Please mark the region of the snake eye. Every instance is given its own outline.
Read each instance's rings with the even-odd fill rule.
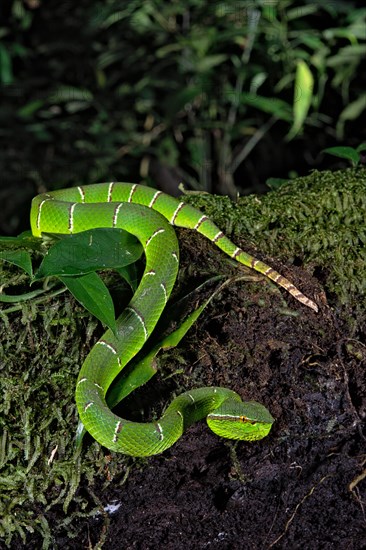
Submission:
[[[240,418],[240,422],[254,425],[258,422],[257,421],[249,419],[249,418],[243,415],[241,415]]]

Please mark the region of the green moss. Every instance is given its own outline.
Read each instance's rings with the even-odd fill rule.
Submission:
[[[85,353],[81,341],[90,340],[97,324],[65,293],[53,299],[24,304],[16,311],[14,306],[1,308],[0,320],[1,324],[0,361],[1,370],[0,389],[0,539],[7,546],[17,542],[25,544],[33,534],[42,536],[44,548],[48,548],[57,532],[65,534],[71,539],[80,532],[81,526],[77,519],[101,511],[93,495],[92,487],[97,483],[105,483],[106,477],[115,475],[116,464],[107,465],[104,454],[97,443],[85,446],[81,455],[75,450],[74,440],[77,423],[77,415],[74,399],[75,381]],[[56,511],[59,519],[56,524],[49,524]],[[80,480],[87,491],[79,495]],[[6,276],[6,268],[2,273],[2,281]],[[123,466],[119,459],[119,467],[124,473]],[[121,457],[126,465],[129,459]]]
[[[278,257],[291,263],[296,260],[317,267],[320,274],[327,293],[335,294],[340,302],[351,306],[359,303],[359,297],[366,292],[366,169],[361,168],[334,172],[322,172],[314,171],[311,175],[290,181],[278,190],[259,197],[255,195],[240,197],[235,204],[226,197],[215,197],[208,195],[189,195],[187,201],[202,209],[213,218],[220,227],[235,239],[240,237],[250,242],[261,253]]]

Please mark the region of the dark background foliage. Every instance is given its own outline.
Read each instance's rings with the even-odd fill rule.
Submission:
[[[309,167],[324,168],[330,165],[319,152],[325,147],[339,143],[355,146],[365,139],[365,128],[359,121],[365,108],[365,10],[352,2],[296,2],[291,0],[221,1],[190,0],[186,2],[156,0],[123,2],[115,0],[79,1],[3,0],[1,4],[0,47],[1,199],[8,212],[7,220],[1,222],[1,232],[12,233],[22,228],[30,198],[41,189],[107,180],[144,181],[177,195],[177,184],[183,180],[187,187],[232,195],[264,190],[267,177],[287,177],[306,173]],[[296,89],[295,74],[298,60],[304,60],[315,79],[310,108],[300,130],[292,140],[285,140],[293,121],[293,105],[301,98],[302,90]]]

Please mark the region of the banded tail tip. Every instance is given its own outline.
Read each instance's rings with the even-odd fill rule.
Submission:
[[[317,304],[313,301],[302,294],[295,296],[298,301],[299,301],[308,307],[312,309],[317,313],[319,312],[319,309]]]

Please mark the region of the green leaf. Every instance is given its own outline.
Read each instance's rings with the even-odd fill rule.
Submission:
[[[346,46],[338,50],[337,54],[327,59],[327,66],[335,69],[340,66],[344,66],[352,63],[359,62],[366,54],[366,44],[356,44],[354,45]]]
[[[327,148],[321,151],[340,158],[343,158],[349,160],[354,164],[352,165],[356,165],[358,164],[360,159],[360,155],[354,148],[345,146],[339,146],[335,147]]]
[[[101,279],[96,273],[91,273],[78,277],[59,277],[78,302],[100,321],[107,326],[114,332],[116,328],[115,315],[113,301],[107,287]]]
[[[357,152],[362,152],[366,151],[366,143],[363,143],[361,144],[356,148]]]
[[[2,248],[6,247],[7,248],[17,248],[24,247],[36,250],[38,250],[41,248],[42,240],[38,238],[32,236],[32,234],[30,230],[23,232],[15,237],[8,237],[0,236],[0,247]]]
[[[52,246],[43,260],[35,276],[36,280],[49,276],[70,276],[86,274],[100,269],[117,268],[123,267],[137,261],[142,253],[142,246],[136,238],[128,232],[114,228],[98,228],[67,236],[63,238]]]
[[[360,95],[356,100],[348,104],[345,108],[341,113],[337,125],[337,136],[342,139],[344,132],[344,126],[346,121],[358,119],[362,113],[366,108],[366,93]]]
[[[4,46],[0,44],[0,83],[7,85],[11,84],[13,81],[12,61],[10,56],[7,50]]]
[[[73,86],[59,86],[55,91],[51,93],[48,99],[49,102],[58,104],[58,103],[78,101],[91,103],[93,99],[93,94],[89,90],[75,87]]]
[[[31,255],[29,251],[40,251],[42,248],[42,240],[38,238],[33,237],[30,231],[26,231],[15,237],[0,237],[0,261],[6,261],[15,265],[16,265],[22,269],[31,277],[33,276],[33,270],[31,260]]]
[[[290,105],[284,101],[277,98],[272,98],[261,96],[251,93],[244,92],[240,94],[240,98],[241,102],[250,106],[250,107],[254,107],[260,110],[273,115],[280,119],[291,122],[293,119],[293,117]]]
[[[196,66],[195,67],[197,72],[199,73],[203,73],[208,71],[220,64],[221,64],[226,60],[228,56],[225,54],[214,54],[216,55],[212,55],[204,57],[196,62]]]
[[[33,272],[30,253],[24,250],[2,250],[0,253],[0,260],[9,262],[21,268],[32,278]]]
[[[127,17],[127,15],[125,11],[115,11],[105,19],[101,25],[103,29],[106,29],[115,24],[119,22]]]
[[[79,101],[73,101],[66,103],[65,108],[68,113],[72,114],[89,108],[90,106],[91,105],[87,102]]]
[[[22,118],[26,118],[30,117],[44,105],[44,101],[40,100],[34,100],[32,101],[27,103],[17,111],[17,115]]]
[[[319,9],[318,5],[314,4],[311,4],[307,6],[302,4],[301,8],[297,7],[291,9],[287,9],[286,12],[286,19],[287,21],[296,20],[302,17],[305,17],[312,14],[317,12]]]
[[[201,87],[196,85],[184,87],[184,88],[166,99],[165,109],[168,117],[172,118],[177,115],[175,114],[185,107],[185,105],[192,103],[196,97],[201,95],[205,92],[206,94],[207,92],[203,83]]]
[[[295,84],[293,108],[294,121],[291,129],[286,137],[288,141],[298,134],[302,128],[312,102],[314,81],[313,76],[307,64],[303,60],[299,60],[297,64],[297,68],[295,80]]]
[[[181,51],[183,49],[183,45],[178,42],[179,43],[170,43],[166,44],[163,46],[158,48],[155,52],[156,58],[161,59],[169,55],[169,54]]]
[[[141,277],[139,275],[139,271],[135,262],[133,264],[119,268],[115,269],[120,275],[127,283],[130,287],[133,292],[135,292],[138,286]]]

